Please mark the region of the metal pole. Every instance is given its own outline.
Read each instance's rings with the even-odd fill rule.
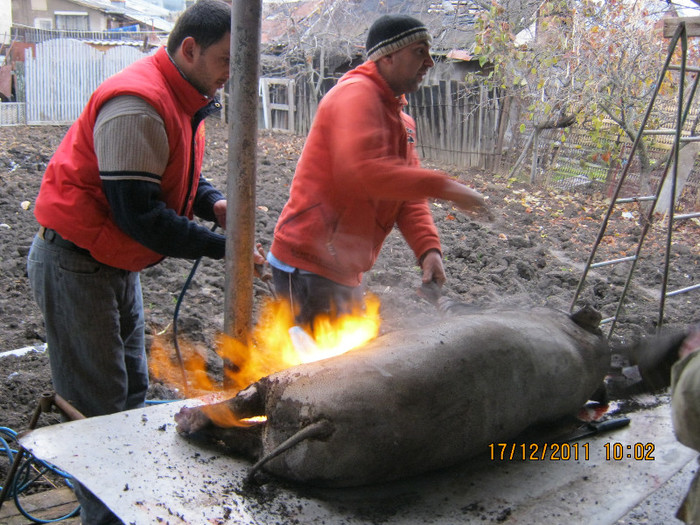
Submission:
[[[224,332],[244,344],[248,343],[251,331],[254,269],[253,264],[255,214],[256,149],[257,137],[258,75],[262,0],[232,0],[231,53],[231,71],[229,85],[229,140],[227,194],[226,249],[225,303]],[[224,362],[224,370],[235,369],[235,364]],[[228,385],[225,373],[224,386]]]

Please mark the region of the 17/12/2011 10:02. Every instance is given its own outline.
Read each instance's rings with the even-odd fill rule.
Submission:
[[[552,461],[589,460],[591,446],[589,442],[579,443],[492,443],[488,445],[490,460],[495,461],[539,461],[548,460]],[[642,461],[653,461],[655,447],[654,443],[643,443],[639,442],[626,445],[619,442],[608,442],[603,445],[606,461],[619,461],[625,459],[632,459]]]

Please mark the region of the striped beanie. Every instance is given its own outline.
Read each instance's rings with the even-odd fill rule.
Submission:
[[[406,15],[384,15],[376,20],[369,29],[366,42],[366,49],[369,60],[375,61],[408,45],[420,41],[431,42],[431,37],[425,25],[418,20]]]

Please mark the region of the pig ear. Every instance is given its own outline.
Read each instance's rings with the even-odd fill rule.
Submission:
[[[600,313],[589,305],[585,305],[581,309],[574,313],[570,314],[572,321],[582,328],[588,331],[596,334],[600,333],[599,326],[602,317]]]

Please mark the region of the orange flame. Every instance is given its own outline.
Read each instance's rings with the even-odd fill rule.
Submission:
[[[338,355],[363,344],[378,336],[381,319],[379,313],[380,302],[376,296],[368,295],[363,308],[359,308],[351,313],[334,319],[327,315],[317,316],[312,329],[313,336],[294,324],[294,317],[288,302],[271,300],[264,304],[248,344],[222,334],[217,340],[217,353],[224,361],[225,382],[228,396],[232,395],[265,376],[305,362],[310,362]],[[150,350],[149,366],[152,377],[184,391],[188,397],[223,391],[221,383],[212,379],[207,369],[206,350],[187,343],[179,343],[186,379],[183,384],[183,373],[173,347],[167,344],[162,335],[155,338]],[[223,405],[212,404],[202,408],[216,425],[223,427],[257,425],[258,421],[239,420]]]

